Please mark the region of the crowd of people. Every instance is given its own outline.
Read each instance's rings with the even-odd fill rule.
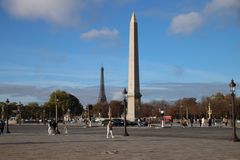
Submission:
[[[180,119],[180,125],[184,128],[189,126],[192,127],[212,127],[223,126],[227,127],[228,125],[228,121],[229,121],[227,117],[225,117],[220,121],[218,121],[214,118],[207,118],[203,117],[196,119],[193,118],[187,119],[183,117],[181,121]],[[48,124],[48,133],[49,135],[53,135],[60,134],[59,130],[58,129],[58,125],[56,121],[55,120],[51,120]],[[112,138],[114,138],[113,133],[113,125],[111,120],[110,120],[107,125],[107,131],[106,138],[109,138],[109,134]],[[4,132],[5,122],[4,120],[0,120],[0,134],[1,136]],[[145,120],[147,123],[149,128],[152,127],[152,120],[153,119],[149,118]],[[64,129],[63,133],[68,134],[68,131],[67,126],[65,122],[63,122],[63,129]],[[138,118],[137,122],[139,128],[141,126],[141,122],[142,122],[140,118]],[[84,123],[85,128],[88,124],[86,119],[84,122]],[[173,121],[170,122],[173,123]]]
[[[221,120],[218,120],[214,118],[207,118],[203,117],[195,119],[191,117],[190,119],[183,118],[180,123],[183,127],[184,128],[189,126],[189,124],[192,128],[193,127],[195,123],[195,126],[204,127],[223,127],[221,126],[227,127],[228,125],[228,119],[229,118],[225,117]]]

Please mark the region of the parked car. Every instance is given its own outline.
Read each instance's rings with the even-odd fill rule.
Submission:
[[[138,122],[136,121],[128,121],[128,119],[126,123],[128,127],[129,126],[137,126],[138,124]]]
[[[115,126],[124,126],[124,120],[120,119],[112,119],[112,125]],[[106,119],[101,122],[102,126],[107,126],[107,125],[110,120],[111,119]]]
[[[115,126],[124,126],[124,120],[119,118],[115,118],[113,119],[112,120],[112,125]],[[136,121],[131,121],[127,120],[126,123],[127,126],[138,126],[138,122]],[[102,126],[107,126],[108,123],[110,119],[106,119],[101,122]],[[147,122],[146,121],[142,121],[140,122],[141,126],[147,126]]]
[[[120,119],[113,119],[112,122],[113,126],[124,126],[124,120]]]
[[[148,126],[148,122],[143,120],[141,120],[140,123],[141,126]]]

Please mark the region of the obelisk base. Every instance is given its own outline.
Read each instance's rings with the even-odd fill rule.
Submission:
[[[127,120],[131,121],[135,121],[135,100],[134,96],[128,96],[128,101],[127,116]]]

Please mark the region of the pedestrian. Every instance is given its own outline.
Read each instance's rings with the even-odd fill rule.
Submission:
[[[187,120],[184,118],[183,117],[182,124],[183,128],[184,128],[188,126],[187,124]]]
[[[205,127],[205,118],[203,116],[201,121],[202,123],[202,127]]]
[[[212,118],[209,118],[208,121],[208,127],[211,127],[212,125]]]
[[[113,128],[111,120],[110,120],[107,125],[107,134],[106,138],[109,138],[109,133],[110,133],[112,138],[114,138],[113,133]]]
[[[217,126],[216,119],[217,118],[213,118],[212,121],[212,126],[216,127]]]
[[[3,134],[4,130],[5,124],[4,120],[0,120],[0,135]]]
[[[55,135],[56,133],[57,135],[57,124],[55,120],[52,122],[52,127]]]
[[[66,124],[66,122],[63,122],[64,129],[64,133],[67,134],[68,134],[68,130]]]
[[[191,116],[190,121],[191,127],[193,127],[194,120]]]
[[[200,118],[198,120],[200,128],[202,125],[202,119]]]
[[[226,117],[223,118],[223,122],[225,125],[226,128],[228,124],[228,118]]]
[[[141,121],[139,117],[138,120],[138,127],[141,127]]]
[[[85,123],[84,128],[87,128],[88,124],[88,121],[86,117],[84,120],[84,125]]]
[[[54,135],[52,123],[52,122],[51,120],[48,124],[48,134],[50,135]]]
[[[151,118],[148,118],[148,127],[151,128],[152,124],[151,126],[152,123]]]

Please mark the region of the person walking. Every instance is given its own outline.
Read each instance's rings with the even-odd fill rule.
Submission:
[[[53,125],[53,121],[51,120],[48,124],[48,134],[50,135],[54,135]]]
[[[3,134],[4,130],[5,124],[4,120],[0,120],[0,135]]]
[[[113,133],[113,128],[111,120],[110,120],[107,125],[107,133],[106,138],[109,138],[109,133],[110,133],[112,138],[114,138]]]
[[[55,120],[52,122],[52,126],[54,133],[54,134],[58,134],[57,131],[57,124]]]
[[[201,121],[202,123],[202,127],[205,127],[205,118],[203,116]]]
[[[138,119],[138,126],[140,129],[141,125],[141,121],[139,117]]]
[[[192,127],[193,127],[194,120],[192,116],[190,119],[191,128]]]
[[[228,125],[228,119],[229,118],[225,117],[223,118],[223,122],[226,128]]]
[[[148,127],[151,128],[152,124],[151,126],[152,123],[151,118],[148,118]]]
[[[202,121],[201,116],[198,120],[200,128],[202,125]]]
[[[211,127],[212,125],[212,118],[209,118],[208,121],[208,127]]]
[[[183,118],[183,120],[182,124],[183,128],[186,128],[188,126],[187,123],[187,119]]]
[[[67,134],[68,134],[68,130],[67,127],[66,122],[63,122],[64,129],[64,133]]]

